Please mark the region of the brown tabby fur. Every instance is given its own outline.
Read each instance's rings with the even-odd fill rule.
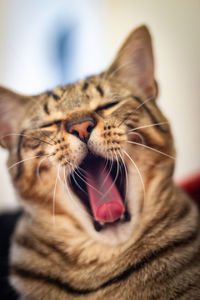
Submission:
[[[13,237],[10,258],[11,273],[10,278],[11,283],[24,299],[32,300],[109,299],[135,300],[172,299],[200,299],[200,245],[199,214],[195,205],[173,182],[174,159],[175,153],[173,140],[169,125],[157,106],[155,99],[157,95],[157,86],[154,79],[154,69],[150,35],[146,27],[142,26],[131,33],[127,40],[120,50],[115,61],[107,71],[97,76],[93,76],[73,84],[57,88],[50,92],[31,97],[21,96],[4,88],[0,88],[0,133],[3,137],[0,143],[9,150],[8,164],[12,180],[24,210]],[[124,161],[128,171],[127,206],[132,219],[128,222],[119,222],[108,226],[99,232],[94,229],[93,220],[72,190],[66,191],[64,169],[67,175],[71,172],[71,164],[78,166],[87,154],[88,148],[95,154]],[[96,122],[87,145],[75,136],[66,131],[66,123],[85,117],[91,116]],[[100,109],[105,105],[114,101],[120,102],[110,108]],[[149,148],[128,142],[142,143],[143,138]],[[21,159],[25,161],[16,165]],[[136,127],[137,131],[129,131]]]

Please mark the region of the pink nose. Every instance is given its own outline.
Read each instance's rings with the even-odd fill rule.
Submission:
[[[81,140],[86,141],[88,140],[91,133],[95,125],[94,121],[92,119],[90,120],[87,119],[79,122],[73,123],[68,124],[68,132],[80,138]]]

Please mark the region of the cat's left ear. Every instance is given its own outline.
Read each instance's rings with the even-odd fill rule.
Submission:
[[[157,85],[154,78],[154,63],[152,47],[151,37],[149,32],[146,26],[141,26],[134,31],[130,34],[125,42],[120,49],[114,61],[106,73],[112,77],[114,77],[134,91],[138,91],[143,94],[147,98],[156,98],[157,94]]]
[[[10,149],[12,146],[13,134],[19,133],[19,126],[28,101],[28,97],[23,96],[3,87],[0,87],[0,146]]]

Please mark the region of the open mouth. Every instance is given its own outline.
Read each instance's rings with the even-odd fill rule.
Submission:
[[[72,190],[78,197],[94,220],[94,226],[97,231],[99,231],[109,225],[130,220],[130,216],[127,209],[125,200],[126,188],[126,174],[124,165],[120,162],[107,160],[99,156],[89,153],[78,168],[74,172],[69,175],[69,180]]]

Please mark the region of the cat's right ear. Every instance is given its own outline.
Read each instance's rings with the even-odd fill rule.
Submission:
[[[155,99],[157,95],[157,86],[156,82],[154,78],[154,62],[151,37],[149,30],[146,26],[140,26],[130,34],[120,49],[114,61],[107,71],[106,73],[112,78],[116,78],[122,83],[134,91],[138,91],[147,98],[151,98]]]
[[[9,149],[12,147],[12,140],[13,134],[19,133],[19,127],[22,116],[25,110],[28,98],[28,97],[23,96],[3,87],[0,87],[0,146]]]

